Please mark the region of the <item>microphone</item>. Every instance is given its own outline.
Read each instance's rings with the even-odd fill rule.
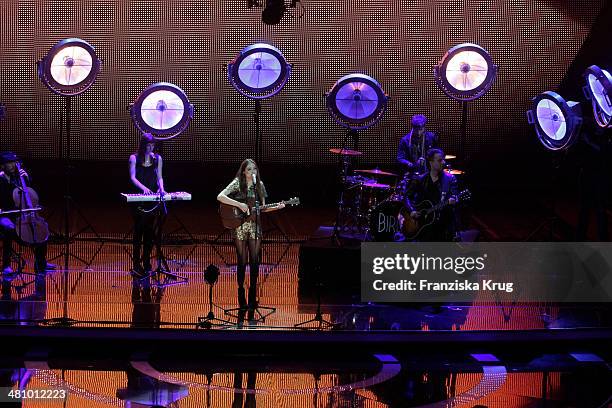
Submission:
[[[256,173],[254,171],[252,174],[253,184],[254,188],[255,187],[257,183],[256,177]]]

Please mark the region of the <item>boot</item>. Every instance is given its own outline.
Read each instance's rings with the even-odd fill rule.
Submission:
[[[11,263],[12,253],[12,240],[6,239],[4,239],[3,244],[2,263],[2,267],[3,271],[8,271],[6,270],[10,269],[10,273],[12,273]],[[4,272],[2,273],[6,273],[8,272]]]
[[[245,293],[244,284],[246,269],[246,265],[242,265],[238,264],[237,267],[236,273],[238,289],[238,301],[240,309],[245,309],[247,304]]]
[[[47,251],[46,243],[44,244],[34,246],[35,261],[34,264],[35,274],[45,274],[47,269],[46,253]]]
[[[251,264],[250,267],[250,278],[248,298],[248,305],[249,309],[253,309],[257,308],[257,287],[258,273],[259,265],[255,265]]]
[[[10,247],[7,247],[6,241],[5,240],[4,246],[2,264],[2,273],[4,276],[4,278],[8,278],[12,277],[13,273],[13,270],[11,266],[11,254]]]

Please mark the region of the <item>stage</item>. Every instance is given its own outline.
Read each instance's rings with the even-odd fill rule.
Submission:
[[[472,304],[385,304],[341,303],[347,298],[328,282],[321,289],[321,317],[332,324],[320,327],[315,323],[296,328],[297,324],[316,317],[316,296],[303,296],[319,287],[302,286],[298,278],[300,247],[307,244],[305,237],[291,236],[288,243],[275,234],[276,242],[264,243],[264,259],[258,287],[260,305],[276,308],[264,321],[260,315],[236,317],[223,311],[237,306],[233,249],[225,236],[197,235],[189,243],[176,239],[164,246],[171,270],[181,279],[154,278],[137,279],[129,273],[129,243],[116,236],[104,236],[104,244],[87,235],[73,245],[75,255],[92,262],[85,266],[72,257],[69,270],[50,271],[44,276],[24,275],[2,280],[2,323],[0,333],[12,346],[0,354],[3,368],[30,373],[29,387],[57,387],[70,390],[69,406],[113,405],[126,398],[125,383],[141,398],[182,398],[181,406],[195,406],[211,400],[211,406],[225,406],[245,396],[256,399],[258,406],[299,406],[328,399],[362,401],[363,406],[401,406],[445,400],[465,403],[487,401],[494,406],[511,406],[517,398],[542,398],[540,386],[529,387],[530,382],[542,383],[550,401],[571,401],[573,397],[559,395],[564,379],[579,375],[583,378],[572,386],[575,393],[584,393],[588,377],[591,402],[603,396],[611,375],[603,362],[609,360],[610,310],[602,305],[513,304],[486,298]],[[202,272],[211,262],[220,266],[220,277],[213,287],[213,319],[203,320],[209,313],[208,286]],[[398,381],[412,381],[417,388],[434,387],[428,392],[415,390],[415,397],[395,395]],[[51,244],[49,256],[61,253],[62,246]],[[438,388],[437,382],[454,384],[451,388]],[[141,379],[149,378],[146,387]]]
[[[612,247],[609,242],[612,219],[612,1],[579,1],[199,0],[84,1],[4,0],[0,50],[0,306],[0,407],[189,407],[464,408],[612,407]]]

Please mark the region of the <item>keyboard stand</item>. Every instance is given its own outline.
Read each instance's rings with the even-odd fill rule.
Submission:
[[[157,204],[154,229],[156,255],[157,259],[157,268],[149,274],[148,274],[140,279],[142,280],[150,278],[154,281],[154,285],[158,287],[164,287],[186,283],[188,283],[188,278],[177,275],[173,273],[168,265],[167,260],[164,254],[162,242],[163,236],[162,232],[167,210],[165,201],[160,200]]]

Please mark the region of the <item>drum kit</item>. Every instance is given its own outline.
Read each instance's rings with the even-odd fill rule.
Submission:
[[[329,152],[339,155],[341,165],[340,174],[342,186],[337,211],[336,229],[343,235],[349,234],[364,240],[385,242],[401,240],[401,229],[404,217],[408,216],[405,202],[410,184],[423,173],[409,172],[401,176],[395,173],[376,168],[372,169],[357,169],[350,172],[350,159],[360,156],[364,153],[356,150],[333,148]],[[448,167],[444,170],[453,175],[463,175],[465,172]],[[455,155],[446,155],[445,160],[457,159]]]

